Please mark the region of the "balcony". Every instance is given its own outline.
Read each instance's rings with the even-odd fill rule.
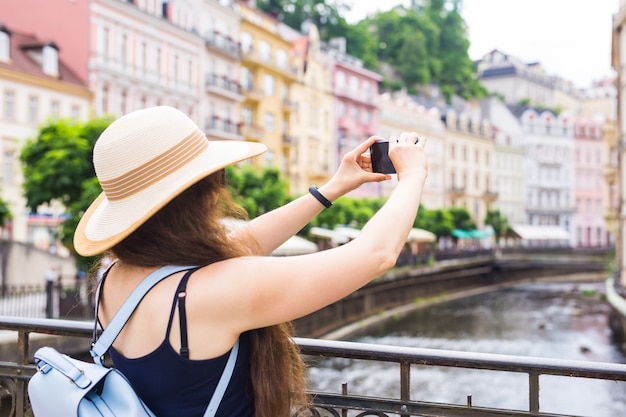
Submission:
[[[242,89],[238,81],[229,79],[227,75],[218,75],[214,73],[206,76],[205,84],[207,92],[225,97],[232,100],[241,102],[245,99],[242,93]]]
[[[282,134],[282,141],[283,145],[292,146],[296,146],[297,144],[297,137],[287,134],[283,133],[285,134]]]
[[[362,90],[353,90],[346,87],[340,88],[335,89],[335,95],[354,101],[358,102],[367,106],[376,107],[376,98],[373,94],[361,91]]]
[[[267,56],[263,55],[254,49],[250,49],[250,50],[242,52],[242,62],[243,64],[252,68],[257,67],[261,67],[270,70],[276,74],[288,79],[295,81],[297,76],[297,68],[287,63],[278,63],[271,55]]]
[[[265,136],[265,132],[263,128],[258,126],[252,125],[246,125],[244,124],[241,128],[241,132],[245,139],[260,142],[264,140]]]
[[[218,115],[213,115],[206,118],[205,131],[208,137],[210,138],[226,140],[243,140],[243,137],[241,133],[241,126],[239,123],[226,119],[221,119]]]
[[[451,198],[457,198],[461,197],[465,195],[465,187],[453,186],[448,188],[447,193]]]
[[[264,91],[260,88],[255,87],[255,86],[251,84],[243,87],[243,92],[245,97],[244,100],[250,102],[260,102],[266,97]]]
[[[492,203],[497,200],[498,197],[498,193],[494,191],[488,190],[487,190],[483,193],[482,198],[483,200],[489,203]]]
[[[297,110],[298,104],[296,101],[291,100],[287,98],[283,98],[282,103],[283,111],[288,112],[293,112]]]
[[[227,57],[232,59],[237,60],[241,59],[241,51],[240,44],[234,40],[229,36],[222,34],[217,31],[213,31],[210,35],[205,38],[205,44],[207,49],[211,51],[216,52]]]
[[[301,338],[294,338],[305,360],[326,357],[335,357],[358,361],[376,361],[398,368],[398,394],[392,398],[368,397],[350,394],[348,384],[342,384],[341,392],[311,392],[311,416],[346,416],[350,412],[358,412],[360,416],[439,416],[444,417],[463,416],[486,417],[506,416],[519,417],[546,417],[555,415],[540,411],[540,388],[550,383],[551,379],[540,379],[540,376],[555,376],[561,378],[586,378],[610,381],[626,381],[626,365],[622,364],[534,357],[405,347]],[[528,375],[528,391],[518,393],[528,398],[528,410],[513,410],[472,406],[472,397],[468,395],[466,404],[451,404],[410,399],[412,365],[483,370],[489,372],[511,372]],[[40,334],[45,340],[38,338],[37,344],[53,342],[45,335],[62,336],[56,341],[68,341],[62,351],[71,355],[86,355],[93,329],[93,323],[83,321],[36,319],[0,316],[0,329],[14,335],[14,340],[7,339],[4,343],[16,346],[14,358],[4,358],[0,365],[0,377],[6,402],[12,410],[10,416],[21,417],[31,415],[26,388],[29,380],[38,369],[31,363],[30,334]],[[85,343],[78,343],[68,336],[84,339]]]

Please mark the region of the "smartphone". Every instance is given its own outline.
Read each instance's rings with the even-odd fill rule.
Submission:
[[[389,148],[389,141],[376,141],[370,148],[370,154],[372,167],[372,171],[378,173],[391,174],[396,173],[395,167],[389,158],[388,152]]]

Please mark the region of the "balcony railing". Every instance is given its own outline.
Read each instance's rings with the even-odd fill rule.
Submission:
[[[295,340],[305,357],[337,357],[357,360],[385,362],[397,367],[400,384],[398,395],[394,398],[369,397],[349,394],[346,383],[336,392],[312,392],[312,409],[303,415],[318,416],[348,416],[348,412],[357,413],[349,415],[386,417],[395,416],[436,416],[447,417],[470,416],[482,417],[509,416],[532,416],[537,417],[558,416],[558,414],[540,412],[540,375],[549,375],[567,378],[589,378],[614,381],[626,381],[626,365],[622,364],[592,362],[443,350],[401,347],[350,342],[297,338]],[[450,404],[411,400],[411,365],[475,369],[499,372],[522,373],[528,375],[528,410],[510,410],[472,406],[469,395],[466,404]],[[0,385],[4,394],[3,402],[11,400],[9,417],[22,417],[30,414],[26,391],[27,382],[37,370],[30,360],[33,353],[29,351],[30,333],[91,338],[92,324],[88,322],[42,319],[29,319],[0,316],[0,330],[16,331],[16,356],[13,361],[5,357],[0,364]],[[76,355],[86,352],[65,352]],[[6,339],[4,343],[13,343]]]

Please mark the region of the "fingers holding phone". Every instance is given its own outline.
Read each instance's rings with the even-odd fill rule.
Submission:
[[[420,137],[414,132],[404,132],[398,137],[392,137],[387,141],[383,140],[379,140],[372,144],[370,148],[370,153],[372,168],[373,172],[379,172],[387,174],[398,173],[406,167],[415,167],[416,164],[423,164],[422,169],[426,168],[426,161],[423,152],[426,138]]]

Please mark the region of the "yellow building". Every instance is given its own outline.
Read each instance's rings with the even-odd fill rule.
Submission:
[[[261,159],[256,157],[255,161],[264,161],[264,167],[278,167],[285,175],[289,176],[290,160],[293,144],[289,123],[290,115],[295,109],[294,103],[290,98],[292,86],[296,81],[296,71],[290,59],[291,41],[283,36],[282,24],[272,17],[243,2],[238,2],[242,19],[240,39],[242,52],[241,73],[241,81],[245,98],[241,108],[242,134],[245,140],[261,142],[268,146],[268,150]]]
[[[332,63],[329,56],[325,55],[320,48],[320,37],[316,26],[312,24],[308,26],[306,35],[300,35],[300,39],[294,42],[293,54],[298,70],[298,82],[293,84],[292,91],[292,99],[297,105],[296,109],[291,115],[290,125],[292,129],[295,146],[290,158],[290,192],[294,195],[302,194],[306,192],[309,186],[313,184],[320,185],[327,181],[334,171],[333,160],[334,112],[334,96],[332,90]]]

